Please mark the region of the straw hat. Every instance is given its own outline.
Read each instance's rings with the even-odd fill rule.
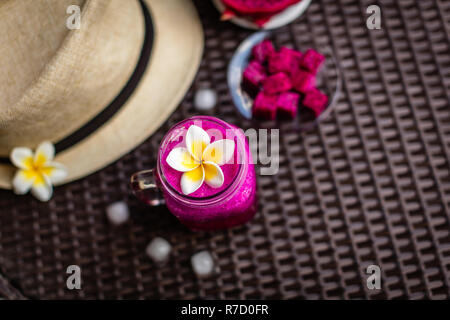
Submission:
[[[79,179],[106,166],[140,144],[159,127],[176,107],[188,89],[199,66],[203,48],[203,36],[200,22],[193,5],[189,0],[15,0],[3,0],[0,4],[0,144],[0,188],[9,189],[16,169],[5,161],[14,147],[36,148],[42,141],[50,141],[56,145],[57,153],[55,160],[68,168],[68,176],[62,183]],[[73,4],[80,8],[79,30],[69,28],[68,20],[73,12],[68,9]]]

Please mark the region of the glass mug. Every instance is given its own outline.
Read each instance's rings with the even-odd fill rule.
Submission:
[[[255,215],[257,208],[256,176],[253,161],[248,142],[242,130],[219,119],[208,116],[197,116],[185,120],[172,127],[162,140],[158,153],[156,168],[135,173],[131,178],[131,186],[138,199],[151,206],[165,204],[171,213],[178,218],[181,223],[193,230],[213,230],[229,228],[246,223]],[[210,137],[210,143],[223,139],[234,140],[234,153],[229,162],[220,166],[224,179],[223,186],[214,189],[204,182],[196,191],[190,194],[186,194],[181,191],[180,182],[183,172],[178,172],[171,167],[167,159],[170,152],[176,148],[187,148],[186,137],[188,130],[193,125],[206,131]]]

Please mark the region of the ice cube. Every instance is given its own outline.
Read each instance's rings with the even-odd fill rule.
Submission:
[[[170,243],[166,240],[160,237],[156,237],[149,243],[146,249],[146,252],[149,257],[155,262],[159,264],[166,262],[168,259],[171,251],[171,247]]]
[[[209,110],[215,107],[217,103],[217,95],[215,91],[211,89],[199,89],[195,94],[194,101],[194,105],[196,109],[202,111]]]
[[[121,201],[122,202],[116,202],[108,206],[106,209],[107,216],[110,222],[115,225],[119,225],[124,223],[128,220],[129,216],[129,210],[128,206],[125,202]]]
[[[200,251],[192,256],[191,258],[191,262],[193,269],[197,276],[201,277],[205,277],[210,275],[213,273],[214,267],[214,263],[212,255],[207,251]]]

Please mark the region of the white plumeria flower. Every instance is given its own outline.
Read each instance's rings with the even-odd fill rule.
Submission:
[[[53,161],[55,154],[55,149],[52,143],[48,142],[44,142],[37,147],[35,155],[30,148],[19,147],[12,150],[10,157],[12,163],[19,169],[14,176],[12,184],[15,193],[21,195],[25,194],[31,190],[32,194],[38,199],[43,202],[47,201],[52,197],[53,191],[52,185],[63,181],[67,175],[67,169],[62,165]]]
[[[186,135],[186,148],[181,147],[173,149],[166,158],[167,163],[174,169],[183,173],[180,183],[182,191],[185,195],[189,195],[199,189],[204,182],[212,188],[218,188],[222,186],[224,182],[224,175],[220,166],[228,162],[233,157],[234,153],[235,145],[234,141],[227,139],[220,140],[210,143],[210,138],[207,132],[201,128],[195,125],[191,125],[188,129]]]

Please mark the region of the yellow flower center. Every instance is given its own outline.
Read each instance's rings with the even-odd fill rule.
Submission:
[[[32,157],[28,157],[30,158],[24,160],[26,165],[30,169],[24,170],[24,172],[26,179],[33,180],[35,185],[41,185],[45,184],[45,179],[44,175],[50,177],[54,169],[51,167],[44,166],[47,161],[46,157],[42,154],[38,154],[35,159]]]

